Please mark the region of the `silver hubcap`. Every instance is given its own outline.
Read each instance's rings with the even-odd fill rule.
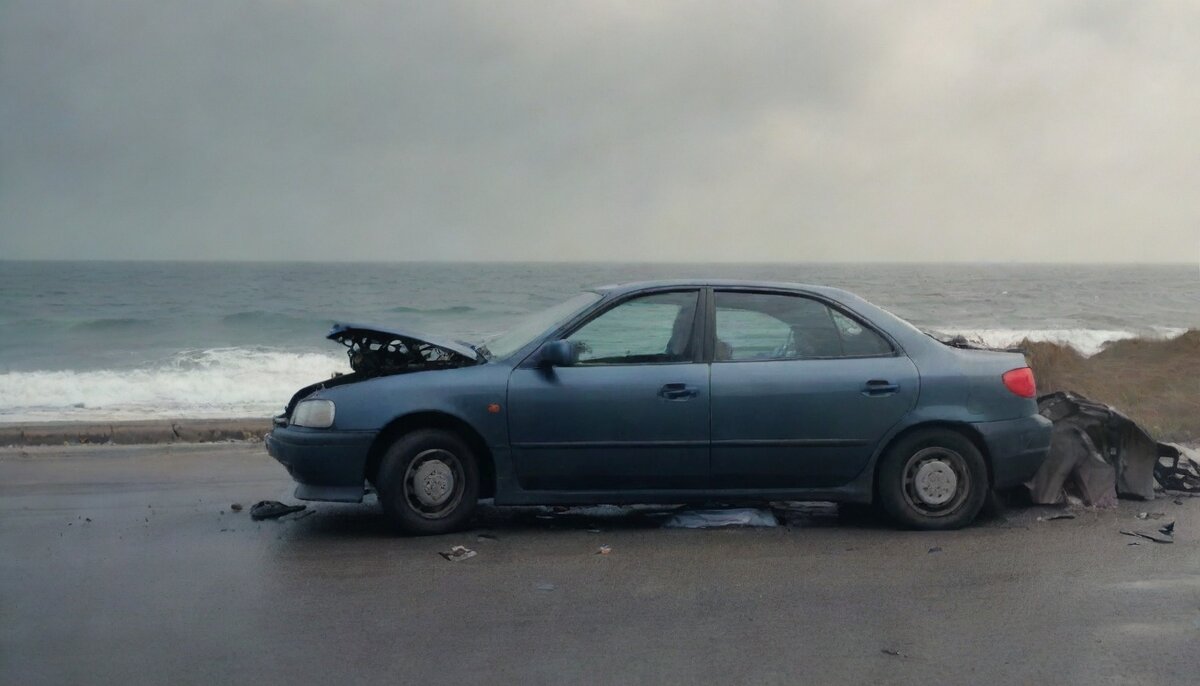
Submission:
[[[432,449],[421,452],[410,463],[405,475],[403,496],[411,510],[420,516],[429,519],[436,519],[444,517],[455,511],[463,496],[465,480],[462,464],[456,455],[444,449]]]
[[[941,446],[932,446],[917,451],[906,463],[903,473],[903,494],[906,501],[911,507],[926,516],[935,517],[950,515],[959,509],[970,493],[970,477],[964,458],[956,451]]]
[[[445,463],[437,459],[431,459],[422,463],[414,472],[414,490],[418,501],[427,506],[440,506],[448,500],[453,490],[454,478],[452,471]]]
[[[944,504],[952,498],[957,490],[958,480],[952,469],[947,463],[940,460],[932,460],[921,464],[915,475],[914,484],[917,497],[924,503],[935,506]]]

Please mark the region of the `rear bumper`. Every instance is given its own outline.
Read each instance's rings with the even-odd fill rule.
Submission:
[[[353,432],[320,430],[289,427],[278,427],[264,437],[268,453],[283,465],[297,483],[296,497],[305,500],[319,500],[343,502],[361,502],[364,491],[365,469],[369,448],[375,436],[375,432]]]
[[[1032,478],[1044,461],[1049,450],[1052,421],[1040,415],[1033,415],[1028,417],[1012,420],[976,423],[972,425],[982,436],[988,449],[994,478],[993,488],[1001,489],[1016,486]]]

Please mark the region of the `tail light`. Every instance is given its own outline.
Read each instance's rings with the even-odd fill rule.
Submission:
[[[1026,398],[1032,398],[1036,396],[1036,387],[1034,375],[1032,369],[1028,367],[1024,367],[1005,372],[1002,376],[1003,382],[1007,389],[1018,396]]]

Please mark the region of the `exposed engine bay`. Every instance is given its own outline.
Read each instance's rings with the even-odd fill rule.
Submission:
[[[476,364],[480,361],[475,353],[469,356],[462,353],[422,339],[397,333],[352,328],[341,331],[331,332],[329,338],[346,346],[351,369],[362,378],[427,370],[453,368]]]
[[[298,402],[318,390],[383,376],[470,366],[486,362],[484,355],[467,344],[409,331],[382,330],[353,324],[335,324],[326,338],[346,346],[352,373],[333,376],[329,379],[303,388],[293,395],[283,414],[276,417],[276,423],[285,423]]]

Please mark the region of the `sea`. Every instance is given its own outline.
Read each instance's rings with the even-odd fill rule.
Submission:
[[[524,315],[594,286],[638,280],[683,277],[761,279],[830,285],[849,289],[925,329],[949,336],[962,335],[985,346],[1009,346],[1024,338],[1069,344],[1085,355],[1094,355],[1110,342],[1133,337],[1168,338],[1200,325],[1200,271],[1194,266],[936,264],[362,263],[46,262],[0,261],[0,422],[91,421],[162,418],[266,417],[278,412],[297,388],[349,369],[342,347],[323,338],[334,321],[400,326],[475,342],[505,330]]]

